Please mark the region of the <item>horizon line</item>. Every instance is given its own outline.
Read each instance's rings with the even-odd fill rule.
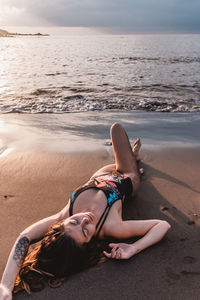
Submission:
[[[16,28],[30,30],[35,28],[39,28],[44,30],[53,29],[59,33],[59,29],[61,30],[60,31],[65,29],[72,30],[88,30],[92,31],[96,30],[99,31],[99,34],[118,34],[131,35],[133,34],[138,35],[142,34],[147,35],[154,34],[152,35],[166,34],[171,35],[180,34],[200,34],[200,29],[199,31],[185,30],[179,31],[181,30],[167,30],[157,31],[153,30],[147,31],[143,30],[141,31],[135,30],[128,28],[111,27],[99,26],[56,26],[48,25],[38,26],[32,25],[26,26],[18,25],[14,26],[10,25],[0,25],[0,29],[4,30],[8,30],[10,28]]]

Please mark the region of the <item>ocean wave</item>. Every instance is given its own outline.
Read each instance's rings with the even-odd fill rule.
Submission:
[[[51,90],[47,88],[45,89],[39,88],[35,90],[30,94],[34,96],[47,95],[53,95],[55,92],[55,90]]]
[[[167,95],[165,96],[171,98],[171,96],[176,97],[175,94],[184,95],[181,97],[189,98],[187,97],[191,98],[195,96],[193,95],[199,95],[200,98],[200,96],[199,91],[200,93],[200,84],[194,84],[190,85],[182,84],[176,84],[172,85],[162,84],[157,83],[157,84],[149,84],[134,85],[122,88],[118,86],[115,86],[111,87],[113,91],[117,91],[118,92],[120,91],[124,93],[142,93],[146,94],[151,93],[155,93],[155,96],[157,96],[156,92],[157,93],[164,94]]]
[[[112,58],[112,62],[118,61],[124,61],[124,63],[134,63],[143,62],[141,63],[154,62],[152,63],[159,62],[165,64],[173,64],[184,63],[188,64],[193,63],[200,63],[200,58],[199,56],[195,57],[187,57],[182,56],[176,57],[167,57],[169,58],[161,57],[151,57],[129,56],[126,56],[122,57],[114,57]],[[109,63],[111,62],[110,60],[106,62]]]
[[[81,95],[71,96],[59,98],[53,101],[45,100],[41,100],[37,99],[37,101],[32,100],[27,101],[13,102],[9,104],[5,105],[0,104],[0,113],[30,113],[34,114],[43,113],[53,113],[55,114],[73,112],[95,111],[116,110],[125,111],[138,110],[158,112],[195,112],[200,111],[200,100],[196,100],[178,101],[173,100],[149,98],[143,99],[123,99],[114,97],[110,97],[110,99],[92,99],[86,98]]]
[[[129,97],[132,96],[132,93],[160,93],[162,94],[167,93],[167,97],[170,97],[170,93],[176,97],[175,94],[181,94],[187,96],[189,95],[191,99],[195,95],[199,94],[200,90],[200,84],[193,84],[189,85],[183,84],[169,84],[171,85],[157,83],[155,84],[145,84],[126,86],[123,87],[119,86],[112,85],[108,83],[97,84],[97,87],[88,87],[83,85],[71,86],[66,86],[46,88],[39,88],[31,92],[26,98],[30,98],[33,96],[51,97],[52,99],[55,97],[62,97],[62,93],[70,93],[70,95],[65,96],[70,98],[78,98],[83,97],[87,98],[91,93],[94,99],[98,94],[98,98],[102,98],[102,93],[106,93],[108,98],[114,95],[120,95],[126,98],[129,92]],[[113,94],[112,90],[113,92],[117,91],[117,94]]]
[[[164,84],[159,83],[153,84],[134,85],[121,87],[110,83],[100,83],[93,87],[85,85],[61,85],[60,87],[54,86],[43,88],[39,88],[30,91],[30,93],[16,95],[10,94],[6,95],[0,102],[0,112],[5,113],[62,113],[82,111],[102,110],[139,110],[165,112],[187,112],[200,111],[200,84]]]
[[[47,76],[53,76],[64,75],[68,75],[68,72],[58,72],[54,73],[50,73],[44,74]]]

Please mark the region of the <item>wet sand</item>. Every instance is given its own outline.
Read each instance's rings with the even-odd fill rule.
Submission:
[[[200,165],[200,148],[196,147],[185,148],[164,148],[166,149],[143,150],[141,164],[145,170],[139,193],[131,202],[124,206],[123,218],[128,219],[142,219],[159,218],[169,221],[172,227],[165,238],[158,244],[138,254],[127,261],[109,261],[69,278],[62,287],[55,289],[47,287],[41,292],[28,295],[24,292],[15,295],[13,299],[35,299],[39,300],[50,299],[82,299],[135,299],[139,300],[150,299],[198,299],[200,291],[199,283],[200,277],[200,228],[200,179],[199,175]],[[8,254],[18,234],[27,226],[45,217],[55,213],[64,207],[73,189],[87,180],[90,175],[98,168],[112,161],[111,147],[105,146],[98,151],[67,153],[50,153],[43,151],[15,151],[5,156],[0,158],[0,217],[1,221],[0,238],[1,247],[0,264],[0,271],[1,275],[6,262]]]

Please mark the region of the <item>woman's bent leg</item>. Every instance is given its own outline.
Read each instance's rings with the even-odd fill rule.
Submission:
[[[139,176],[137,164],[136,159],[133,153],[129,140],[125,131],[123,127],[118,123],[116,123],[112,125],[110,132],[114,153],[116,166],[116,170],[120,172],[125,174],[131,178],[133,185],[133,191],[134,193],[138,190],[140,182],[140,176]]]
[[[116,171],[116,165],[114,164],[111,164],[107,165],[101,168],[94,173],[91,178],[92,178],[106,174],[113,173],[111,172]]]

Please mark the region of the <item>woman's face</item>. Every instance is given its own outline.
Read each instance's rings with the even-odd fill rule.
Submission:
[[[72,216],[66,219],[63,224],[64,226],[65,232],[69,235],[79,244],[81,244],[89,242],[95,233],[96,229],[95,216],[93,213],[89,212],[85,212],[83,213],[79,213]]]

